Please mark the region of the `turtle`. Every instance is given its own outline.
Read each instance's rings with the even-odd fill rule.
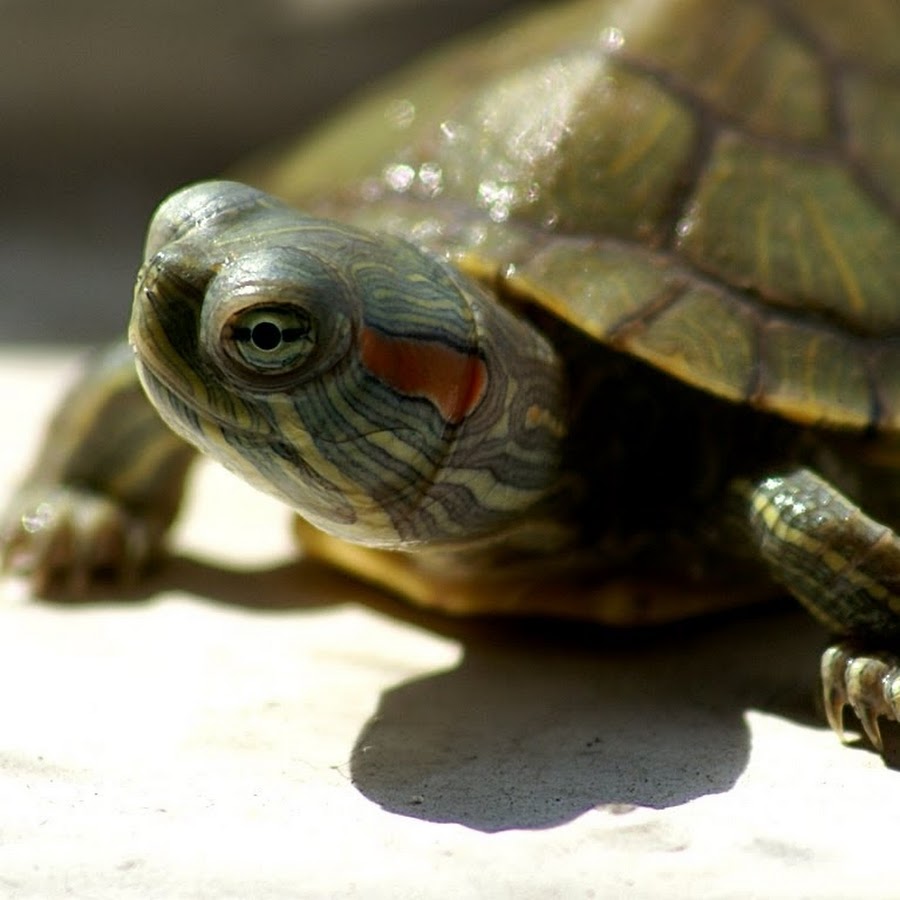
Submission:
[[[61,403],[39,458],[2,518],[4,565],[43,586],[57,579],[77,588],[109,573],[132,578],[160,554],[197,450],[295,510],[304,551],[420,605],[453,614],[544,615],[592,620],[611,627],[656,625],[791,594],[835,635],[821,661],[825,714],[840,736],[845,706],[852,706],[874,747],[882,747],[878,718],[900,719],[900,536],[900,413],[900,8],[895,1],[691,0],[654,3],[579,0],[532,9],[432,55],[363,95],[313,132],[237,167],[232,179],[191,183],[164,200],[151,219],[127,340],[100,354]]]

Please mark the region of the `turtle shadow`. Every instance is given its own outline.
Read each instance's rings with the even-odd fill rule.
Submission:
[[[433,822],[455,823],[484,832],[555,827],[598,807],[619,811],[638,806],[662,809],[730,789],[748,765],[751,737],[743,715],[749,709],[763,710],[800,723],[823,725],[812,700],[818,690],[816,664],[826,634],[801,612],[786,608],[771,609],[646,632],[614,632],[590,625],[532,620],[454,619],[413,609],[324,566],[304,560],[258,570],[234,570],[185,557],[175,557],[133,591],[94,591],[82,602],[148,602],[166,590],[185,591],[215,603],[273,614],[356,603],[457,642],[461,652],[455,666],[404,680],[382,692],[374,714],[363,725],[350,755],[350,778],[360,793],[389,812]]]
[[[187,555],[173,555],[166,558],[134,583],[99,579],[77,593],[72,593],[65,584],[52,584],[40,593],[43,602],[67,607],[130,604],[151,604],[166,592],[186,593],[216,605],[266,612],[309,610],[332,607],[345,602],[369,603],[372,591],[357,580],[313,560],[295,559],[256,568],[248,566],[234,567]]]
[[[751,738],[743,714],[748,709],[765,710],[805,724],[822,724],[815,713],[816,665],[825,634],[799,613],[782,613],[770,618],[754,617],[698,628],[673,628],[668,634],[631,638],[581,626],[547,628],[538,622],[526,627],[493,622],[459,628],[464,654],[454,668],[407,681],[383,693],[377,710],[360,734],[350,763],[353,782],[363,794],[392,812],[436,822],[455,822],[485,832],[555,827],[598,807],[619,811],[638,806],[661,809],[729,790],[748,765]]]

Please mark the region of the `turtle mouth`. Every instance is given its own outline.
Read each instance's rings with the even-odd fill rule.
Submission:
[[[189,436],[183,432],[189,428],[189,434],[193,434],[200,430],[201,416],[197,408],[196,399],[172,378],[155,366],[145,355],[132,345],[139,378],[146,394],[166,423],[184,437]],[[215,420],[216,416],[210,416],[207,410],[204,416]]]
[[[207,371],[198,351],[196,335],[199,329],[199,315],[195,304],[183,303],[175,304],[163,302],[163,295],[148,289],[140,277],[129,329],[129,339],[140,380],[149,399],[167,425],[185,440],[203,450],[209,451],[228,434],[236,435],[245,441],[266,443],[266,434],[258,421],[253,428],[241,425],[234,417],[239,408],[237,400],[229,404],[216,403],[218,376],[213,372]],[[225,415],[217,408],[221,405],[233,415]]]
[[[210,442],[214,443],[230,434],[237,436],[245,443],[254,443],[269,446],[272,436],[256,428],[242,426],[234,420],[218,413],[211,403],[199,404],[197,395],[151,361],[145,354],[135,349],[136,365],[139,377],[146,394],[167,425],[186,441],[203,449],[210,450]],[[210,429],[215,429],[219,434],[213,435]]]

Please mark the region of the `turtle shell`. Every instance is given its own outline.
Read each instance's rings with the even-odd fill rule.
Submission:
[[[250,178],[258,185],[312,211],[399,234],[442,253],[495,286],[498,294],[541,305],[596,338],[713,394],[810,424],[847,429],[900,430],[900,5],[894,0],[777,0],[591,0],[547,8],[451,48],[376,90]]]

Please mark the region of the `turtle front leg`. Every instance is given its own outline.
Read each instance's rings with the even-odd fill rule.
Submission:
[[[754,485],[744,484],[739,488],[746,501],[750,528],[761,555],[776,579],[787,587],[816,618],[845,640],[827,649],[822,657],[822,676],[826,714],[833,729],[842,737],[841,717],[845,704],[851,705],[872,743],[881,750],[881,738],[877,720],[880,716],[900,721],[900,657],[884,648],[900,647],[900,539],[891,529],[867,516],[835,488],[810,470],[800,469],[785,475],[766,478]]]
[[[64,583],[70,593],[77,594],[98,574],[112,574],[129,581],[156,555],[180,503],[187,469],[195,452],[166,427],[145,396],[139,382],[130,348],[122,343],[97,356],[63,399],[47,430],[38,459],[26,479],[0,514],[0,569],[29,577],[39,592],[52,583]]]
[[[825,711],[831,727],[843,741],[843,708],[849,704],[860,721],[871,742],[879,750],[883,749],[878,722],[879,716],[900,722],[900,656],[890,652],[873,650],[853,641],[842,641],[834,644],[826,649],[821,658],[821,674]]]

